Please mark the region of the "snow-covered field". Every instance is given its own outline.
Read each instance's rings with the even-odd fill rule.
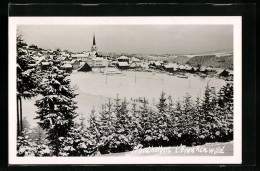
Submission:
[[[150,147],[136,150],[128,152],[116,153],[114,153],[102,155],[102,157],[111,157],[109,156],[118,157],[122,157],[147,156],[232,156],[233,154],[233,140],[232,142],[218,143],[209,143],[199,146],[188,147],[184,146],[172,147]]]
[[[191,95],[193,100],[195,100],[197,96],[203,98],[203,95],[207,82],[210,87],[215,87],[217,93],[221,87],[225,85],[225,81],[217,78],[202,78],[196,75],[190,74],[188,75],[188,79],[183,78],[179,78],[175,76],[171,76],[165,73],[142,72],[124,71],[122,75],[111,75],[107,76],[101,73],[86,72],[76,72],[71,74],[70,78],[72,87],[76,88],[76,93],[80,94],[75,99],[78,103],[77,112],[87,118],[94,106],[97,112],[101,104],[105,102],[110,97],[114,99],[118,93],[120,98],[126,98],[128,101],[132,98],[146,97],[149,101],[149,103],[157,103],[159,97],[161,92],[164,91],[167,96],[171,94],[173,101],[179,100],[183,100],[183,98],[187,93]],[[35,112],[37,109],[34,104],[36,99],[40,99],[39,95],[38,97],[28,100],[23,100],[23,110],[24,116],[26,116],[31,126],[36,126],[36,121],[32,119],[36,116]]]

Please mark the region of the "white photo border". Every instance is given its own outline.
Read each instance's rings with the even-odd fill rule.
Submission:
[[[9,56],[8,65],[8,86],[9,90],[8,95],[8,126],[9,131],[8,136],[9,144],[8,148],[9,164],[14,165],[18,164],[20,165],[24,164],[28,165],[33,164],[59,164],[63,165],[68,164],[143,164],[242,164],[242,24],[242,16],[207,16],[199,17],[193,16],[195,17],[9,17],[9,47],[8,52]],[[233,156],[178,156],[164,157],[160,156],[156,157],[146,157],[142,156],[128,157],[80,157],[17,157],[16,152],[16,125],[17,121],[16,98],[16,43],[17,26],[20,25],[233,25],[233,58],[234,74],[234,125]]]

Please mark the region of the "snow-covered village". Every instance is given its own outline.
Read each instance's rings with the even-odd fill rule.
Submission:
[[[225,49],[219,45],[223,44],[218,28],[209,33],[217,38],[211,40],[212,46],[207,49],[200,49],[199,42],[203,48],[208,43],[201,41],[190,46],[198,51],[184,51],[189,45],[189,40],[176,42],[178,46],[172,45],[163,38],[154,37],[151,45],[148,38],[143,38],[141,34],[137,33],[141,43],[147,41],[147,50],[154,50],[150,53],[139,51],[120,51],[126,43],[124,36],[120,35],[121,39],[110,40],[110,44],[101,43],[108,39],[98,31],[84,32],[90,36],[81,42],[83,49],[74,51],[75,44],[67,42],[67,47],[51,45],[52,39],[46,44],[41,44],[28,36],[24,27],[22,31],[18,29],[16,39],[17,79],[17,156],[24,157],[63,156],[83,156],[87,157],[104,156],[145,156],[149,155],[172,156],[205,156],[209,155],[226,156],[233,156],[233,51],[232,46]],[[129,39],[129,50],[133,39]],[[174,51],[165,51],[168,47]],[[112,48],[119,48],[115,53]],[[69,33],[65,32],[63,36],[68,36]],[[117,45],[116,40],[123,42]],[[177,52],[178,47],[184,50]],[[178,37],[174,34],[166,36]],[[154,45],[158,38],[158,46]],[[108,46],[112,51],[105,50]],[[181,35],[179,39],[186,39]],[[219,44],[212,48],[219,40]],[[211,39],[206,37],[200,39]],[[150,37],[155,35],[151,33]]]

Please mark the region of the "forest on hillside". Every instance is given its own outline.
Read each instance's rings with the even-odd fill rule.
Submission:
[[[217,57],[213,56],[196,56],[188,60],[186,63],[190,65],[195,67],[200,66],[210,67],[217,68],[229,69],[233,69],[233,55],[230,55],[226,56]]]

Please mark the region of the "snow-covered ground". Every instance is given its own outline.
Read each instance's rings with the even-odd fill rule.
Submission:
[[[172,147],[149,147],[132,151],[119,153],[114,153],[102,155],[100,156],[104,157],[111,157],[109,156],[118,157],[122,157],[147,156],[232,156],[233,154],[233,140],[232,142],[218,143],[209,143],[199,146],[188,147],[184,146]]]
[[[106,102],[109,97],[115,98],[118,93],[120,98],[126,98],[128,101],[132,98],[146,97],[149,101],[149,103],[157,103],[159,96],[163,90],[167,96],[171,94],[173,101],[179,100],[183,100],[183,98],[187,93],[191,95],[193,100],[195,100],[197,96],[203,98],[204,91],[207,84],[211,87],[215,87],[216,93],[225,84],[224,80],[216,78],[202,78],[196,75],[190,74],[188,75],[188,79],[183,78],[179,78],[175,76],[171,76],[165,73],[142,72],[124,71],[122,75],[109,75],[107,76],[101,73],[86,72],[75,72],[71,74],[70,78],[72,87],[76,88],[76,93],[80,94],[75,99],[78,103],[77,112],[87,118],[94,106],[97,112],[101,104]],[[28,100],[23,100],[23,110],[24,116],[26,116],[31,126],[36,126],[36,121],[32,119],[36,116],[35,112],[37,109],[34,104],[36,99],[40,99],[39,95],[38,97]]]

